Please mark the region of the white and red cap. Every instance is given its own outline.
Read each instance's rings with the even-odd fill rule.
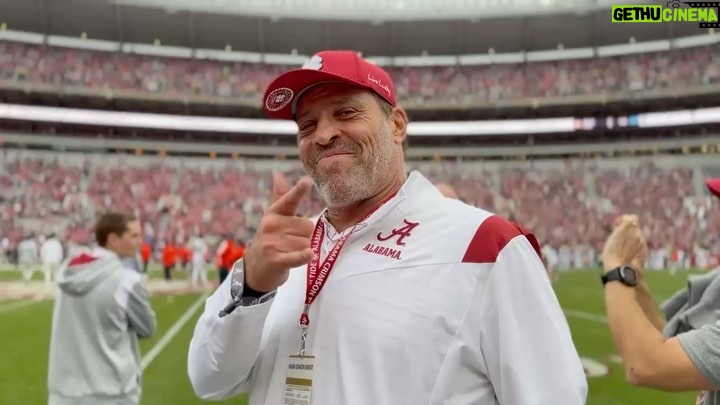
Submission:
[[[710,192],[714,195],[720,198],[720,178],[716,178],[714,179],[710,179],[706,181],[706,184]]]
[[[396,105],[395,90],[390,77],[382,68],[363,59],[354,51],[335,51],[323,51],[316,54],[311,58],[300,68],[283,73],[273,81],[265,92],[263,108],[268,117],[282,119],[293,119],[297,103],[302,94],[313,86],[323,83],[335,82],[347,84],[370,90],[394,106]]]

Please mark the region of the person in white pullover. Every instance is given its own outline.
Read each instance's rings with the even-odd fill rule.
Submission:
[[[198,234],[190,240],[188,246],[191,252],[191,288],[194,290],[198,288],[198,281],[203,291],[208,285],[206,265],[208,249],[207,245],[204,240],[202,234]]]
[[[29,284],[39,263],[39,253],[38,244],[34,234],[30,232],[19,244],[17,249],[18,253],[18,264],[23,276],[24,282]]]
[[[45,292],[50,292],[52,283],[56,277],[64,257],[63,247],[56,234],[54,233],[49,235],[47,239],[43,243],[40,250],[40,256],[43,268],[45,284]]]

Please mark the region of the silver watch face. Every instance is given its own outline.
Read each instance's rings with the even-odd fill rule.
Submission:
[[[624,266],[619,269],[620,276],[623,281],[627,284],[631,286],[637,285],[638,281],[638,277],[637,273],[634,269],[630,267]]]

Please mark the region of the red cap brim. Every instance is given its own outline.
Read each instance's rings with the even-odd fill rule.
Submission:
[[[268,88],[264,96],[263,107],[265,113],[269,118],[284,119],[293,119],[293,110],[292,106],[296,104],[298,99],[305,90],[315,85],[327,82],[338,82],[365,88],[369,86],[354,81],[341,76],[319,70],[307,69],[297,69],[286,72],[275,79]],[[283,94],[287,97],[289,95],[287,99],[283,98],[281,102],[274,102],[276,94]]]
[[[720,178],[715,178],[717,179],[713,179],[707,180],[706,184],[710,192],[716,196],[720,198]]]

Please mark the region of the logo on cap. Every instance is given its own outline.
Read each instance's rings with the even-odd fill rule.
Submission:
[[[267,110],[272,111],[277,111],[283,108],[289,104],[292,99],[294,94],[292,90],[286,87],[282,87],[274,90],[267,96],[265,103]]]
[[[313,57],[303,64],[302,68],[304,69],[321,70],[323,67],[323,61],[322,57],[318,55],[314,55]]]

